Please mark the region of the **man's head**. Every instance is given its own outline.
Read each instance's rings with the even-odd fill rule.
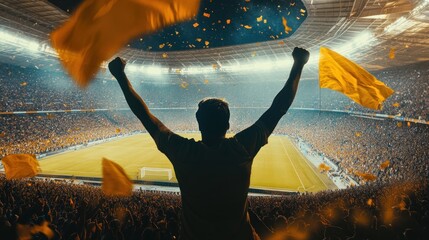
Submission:
[[[212,136],[224,136],[229,128],[229,122],[230,114],[228,106],[228,103],[223,100],[216,98],[206,98],[201,101],[198,105],[198,109],[196,113],[196,117],[198,122],[200,131],[204,134]]]

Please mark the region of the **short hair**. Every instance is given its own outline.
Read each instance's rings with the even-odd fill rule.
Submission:
[[[200,131],[204,132],[204,133],[216,135],[225,134],[229,127],[229,123],[230,113],[227,101],[217,98],[206,98],[201,100],[198,105],[198,109],[196,113],[196,117],[198,122]]]

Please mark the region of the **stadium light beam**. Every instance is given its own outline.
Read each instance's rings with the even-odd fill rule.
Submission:
[[[349,41],[345,44],[339,47],[334,48],[335,51],[341,53],[339,54],[345,55],[350,54],[362,48],[362,46],[368,47],[371,46],[371,43],[376,41],[377,39],[373,33],[369,31],[364,31]]]
[[[3,30],[0,30],[0,42],[2,42],[15,46],[24,48],[32,52],[38,52],[40,49],[40,45],[38,42],[27,39],[25,36],[21,35],[19,36],[15,35]]]

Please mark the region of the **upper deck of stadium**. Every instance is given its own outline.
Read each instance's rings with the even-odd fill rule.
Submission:
[[[294,46],[303,47],[310,50],[313,56],[317,56],[319,46],[326,46],[349,56],[353,56],[353,60],[361,64],[368,70],[378,70],[390,67],[401,66],[416,62],[429,60],[429,0],[304,0],[308,13],[308,17],[294,35],[284,40],[285,44],[279,44],[279,40],[236,46],[197,50],[169,52],[167,58],[162,57],[162,52],[151,52],[125,47],[120,54],[130,63],[140,66],[153,66],[169,69],[173,74],[179,69],[211,68],[215,63],[219,66],[234,66],[238,64],[247,64],[262,65],[266,62],[281,61],[289,56]],[[27,0],[4,0],[0,5],[0,23],[1,31],[25,36],[38,42],[38,47],[43,49],[49,46],[49,33],[68,19],[69,13],[63,11],[46,0],[39,1]],[[48,58],[35,54],[31,54],[24,48],[18,45],[13,48],[1,44],[0,49],[0,62],[13,62],[18,65],[23,66],[33,65],[41,63],[45,66],[58,63],[55,57]],[[317,72],[317,58],[313,57],[305,77],[315,76]],[[389,50],[395,49],[395,60],[389,59]],[[10,40],[8,44],[17,44]],[[235,71],[233,75],[242,74]],[[2,34],[2,38],[9,37]]]

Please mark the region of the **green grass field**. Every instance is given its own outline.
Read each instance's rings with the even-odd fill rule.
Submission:
[[[103,157],[115,161],[123,167],[131,179],[139,179],[140,169],[144,167],[173,169],[172,165],[164,155],[158,151],[154,142],[148,134],[139,134],[88,147],[80,150],[67,152],[51,156],[41,159],[40,164],[42,170],[42,174],[65,175],[69,175],[89,177],[102,177],[101,160]],[[284,136],[270,136],[268,144],[261,149],[254,161],[251,178],[251,187],[264,189],[290,191],[304,191],[315,192],[323,190],[336,188],[326,175],[322,174],[301,154],[290,140]],[[152,175],[146,176],[141,180],[158,181],[169,181],[166,173],[161,173],[156,176]],[[199,133],[181,135],[191,138],[200,139]],[[177,182],[173,172],[173,177],[170,181]]]

